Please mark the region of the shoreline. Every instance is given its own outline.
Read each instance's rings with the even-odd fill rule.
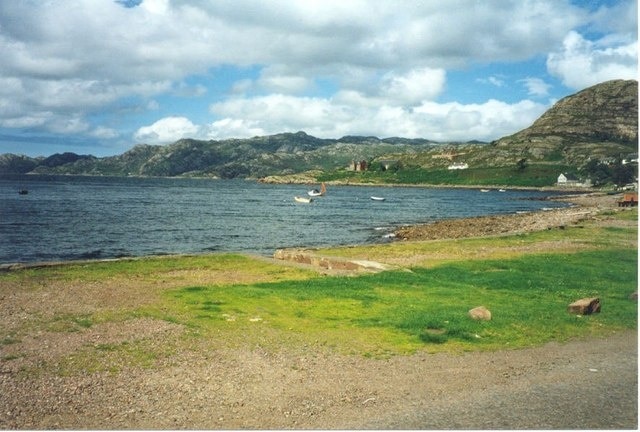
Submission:
[[[301,329],[273,330],[263,321],[225,320],[218,332],[198,336],[198,328],[174,318],[176,313],[191,313],[165,303],[163,292],[183,288],[260,282],[262,278],[246,278],[252,267],[179,269],[159,267],[162,276],[122,273],[114,277],[101,273],[97,279],[78,271],[73,278],[45,277],[36,273],[7,277],[0,296],[3,300],[2,327],[5,331],[0,376],[0,429],[127,429],[131,430],[344,429],[616,429],[637,429],[637,328],[613,329],[607,336],[572,337],[523,348],[504,346],[495,351],[418,352],[380,357],[366,353],[338,353],[321,338],[304,344],[294,334]],[[615,196],[577,196],[573,212],[593,212],[594,219],[607,223],[606,211],[617,201]],[[197,306],[217,308],[219,298],[205,295]],[[605,306],[604,314],[615,312],[613,307]],[[271,269],[265,277],[275,278]],[[236,337],[246,342],[233,344]],[[533,216],[549,212],[530,212]]]
[[[484,184],[471,185],[463,184],[437,184],[421,183],[417,184],[407,183],[375,183],[357,182],[337,180],[331,180],[329,181],[324,181],[324,184],[338,186],[379,187],[398,187],[442,189],[491,189],[496,190],[500,189],[528,191],[557,192],[565,192],[573,194],[608,193],[604,191],[599,191],[595,192],[582,187],[546,186],[527,186]],[[268,184],[289,185],[305,185],[312,186],[323,182],[311,178],[291,179],[284,180],[263,178],[253,179],[246,178],[248,181],[252,180],[258,183]]]
[[[419,241],[441,239],[453,239],[469,237],[480,237],[494,235],[505,235],[536,231],[578,223],[582,220],[591,218],[604,209],[617,211],[617,201],[622,193],[612,195],[606,192],[573,192],[566,195],[540,198],[544,200],[569,202],[573,205],[565,208],[531,211],[524,213],[513,213],[459,218],[445,219],[432,222],[419,223],[398,227],[393,232],[392,242],[405,241]],[[166,254],[87,259],[0,263],[0,273],[20,270],[61,266],[113,262],[210,255],[212,253],[186,253],[184,254]],[[256,254],[234,251],[216,252],[216,254],[239,254],[256,257]],[[262,257],[272,257],[281,249],[275,248],[273,255],[258,255]],[[423,187],[421,186],[405,185],[408,187]],[[398,185],[382,185],[389,187]]]
[[[603,210],[617,211],[618,194],[612,195],[602,192],[584,194],[576,194],[557,197],[545,197],[546,200],[569,202],[571,206],[564,208],[533,211],[524,213],[482,216],[466,218],[441,220],[425,224],[416,224],[394,230],[395,237],[401,241],[414,241],[476,237],[515,234],[538,231],[554,228],[562,228],[594,217]]]
[[[404,183],[371,183],[334,180],[324,182],[329,185],[348,186],[379,187],[413,187],[417,188],[452,189],[505,189],[529,191],[538,191],[565,192],[575,194],[607,193],[612,191],[595,191],[580,187],[550,186],[525,186],[490,184],[479,184],[475,185],[457,184],[436,184],[422,183],[418,184]],[[267,184],[278,184],[307,185],[311,186],[323,182],[311,177],[302,177],[298,179],[282,179],[266,177],[250,177],[227,179],[214,176],[168,176],[118,175],[51,173],[30,173],[1,173],[0,176],[51,176],[74,177],[114,178],[153,179],[175,179],[179,180],[186,179],[227,181],[228,180],[241,180],[251,182]]]

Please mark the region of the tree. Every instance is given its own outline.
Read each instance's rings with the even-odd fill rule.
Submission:
[[[624,165],[620,159],[610,164],[607,164],[594,159],[588,162],[581,170],[583,175],[589,177],[594,185],[599,185],[611,182],[617,185],[624,185],[633,181],[635,177],[635,169],[631,164]]]
[[[523,171],[525,170],[527,166],[526,162],[527,162],[526,158],[523,158],[519,160],[516,165],[518,171]]]
[[[591,159],[581,170],[583,175],[591,179],[593,185],[599,185],[607,182],[611,177],[611,173],[609,168],[607,165],[596,159]]]
[[[614,184],[619,185],[624,185],[633,182],[635,175],[635,171],[633,167],[634,166],[622,164],[621,161],[617,161],[610,167],[611,171],[611,180]]]

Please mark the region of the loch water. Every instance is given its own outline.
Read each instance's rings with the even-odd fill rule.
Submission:
[[[72,176],[0,175],[0,264],[172,254],[220,252],[236,252],[272,255],[276,249],[287,247],[310,247],[375,243],[393,241],[389,235],[396,228],[407,224],[426,223],[441,219],[520,212],[567,206],[564,202],[540,200],[550,192],[509,190],[482,192],[476,189],[371,186],[329,186],[327,195],[309,204],[294,203],[294,195],[306,196],[310,186],[261,184],[254,181],[170,178],[128,178]],[[372,201],[370,196],[383,196],[386,201]],[[28,194],[18,194],[23,188]]]

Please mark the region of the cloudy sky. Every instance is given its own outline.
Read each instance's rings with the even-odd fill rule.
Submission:
[[[239,138],[302,130],[320,138],[337,138],[347,135],[419,137],[442,141],[492,140],[525,128],[560,98],[609,79],[637,79],[637,1],[631,0],[117,0],[19,0],[0,3],[0,152],[39,156],[68,151],[99,156],[119,154],[140,143],[167,144],[184,137],[203,139]]]

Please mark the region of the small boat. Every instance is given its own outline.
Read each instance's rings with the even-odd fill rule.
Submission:
[[[386,199],[387,198],[375,196],[371,196],[370,199],[374,201],[385,201]]]
[[[501,192],[506,192],[506,189],[502,189],[502,188],[497,191]]]
[[[324,196],[326,193],[326,186],[324,182],[321,183],[321,188],[320,190],[314,189],[310,191],[308,191],[308,195],[313,197],[318,196]]]
[[[311,198],[296,196],[295,195],[294,199],[296,202],[303,203],[309,203],[313,202],[313,199]]]
[[[489,192],[490,192],[490,189],[481,189],[480,191],[484,193]]]
[[[19,193],[17,194],[24,195],[28,194],[28,190],[26,189],[21,189],[17,192]]]

